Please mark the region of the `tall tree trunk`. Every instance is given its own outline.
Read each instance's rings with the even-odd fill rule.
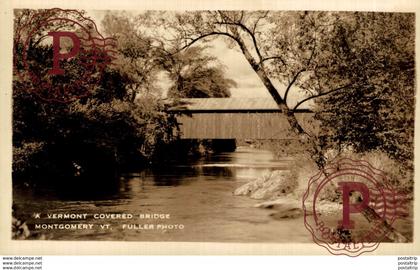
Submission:
[[[236,40],[240,48],[246,59],[249,63],[260,79],[270,94],[277,104],[278,107],[281,111],[286,117],[289,124],[292,130],[298,135],[300,140],[304,143],[309,142],[311,146],[311,156],[321,171],[324,167],[326,162],[324,157],[322,151],[318,145],[317,141],[307,133],[299,123],[293,111],[289,109],[284,99],[280,95],[278,91],[271,81],[269,77],[268,77],[262,64],[258,64],[253,57],[247,47],[245,43],[237,32],[238,31],[233,31],[236,36]]]

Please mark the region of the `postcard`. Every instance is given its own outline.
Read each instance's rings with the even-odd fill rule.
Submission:
[[[314,254],[348,256],[393,254],[394,255],[420,254],[418,216],[418,142],[416,138],[416,47],[419,5],[413,1],[357,1],[350,3],[289,1],[267,2],[237,1],[188,1],[145,3],[122,1],[75,3],[60,1],[10,1],[2,4],[1,109],[1,250],[8,254],[238,254],[303,255]]]

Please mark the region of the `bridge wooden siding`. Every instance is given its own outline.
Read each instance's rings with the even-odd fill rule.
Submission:
[[[205,98],[201,99],[182,99],[179,105],[170,109],[170,111],[177,114],[176,118],[180,126],[181,138],[186,139],[287,139],[291,139],[294,135],[290,130],[290,126],[286,118],[281,113],[276,104],[272,99],[260,98]],[[302,110],[295,115],[301,123],[309,123],[314,114],[308,111]]]

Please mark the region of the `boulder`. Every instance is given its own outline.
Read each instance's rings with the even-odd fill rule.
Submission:
[[[245,195],[249,196],[254,199],[269,199],[288,194],[293,191],[297,184],[292,176],[289,171],[279,170],[275,170],[245,184],[234,191],[234,195]]]
[[[246,196],[251,194],[257,190],[263,187],[264,182],[265,182],[269,179],[270,175],[267,174],[263,176],[249,182],[241,186],[234,191],[234,195],[239,196]]]

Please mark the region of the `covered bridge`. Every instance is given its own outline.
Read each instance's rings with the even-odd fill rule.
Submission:
[[[176,117],[180,127],[181,134],[181,138],[186,139],[290,139],[292,135],[290,131],[290,126],[273,99],[269,98],[191,98],[189,99],[181,99],[178,105],[170,108],[169,112],[176,113]],[[312,112],[308,110],[300,110],[295,114],[301,124],[306,125],[313,116]]]

